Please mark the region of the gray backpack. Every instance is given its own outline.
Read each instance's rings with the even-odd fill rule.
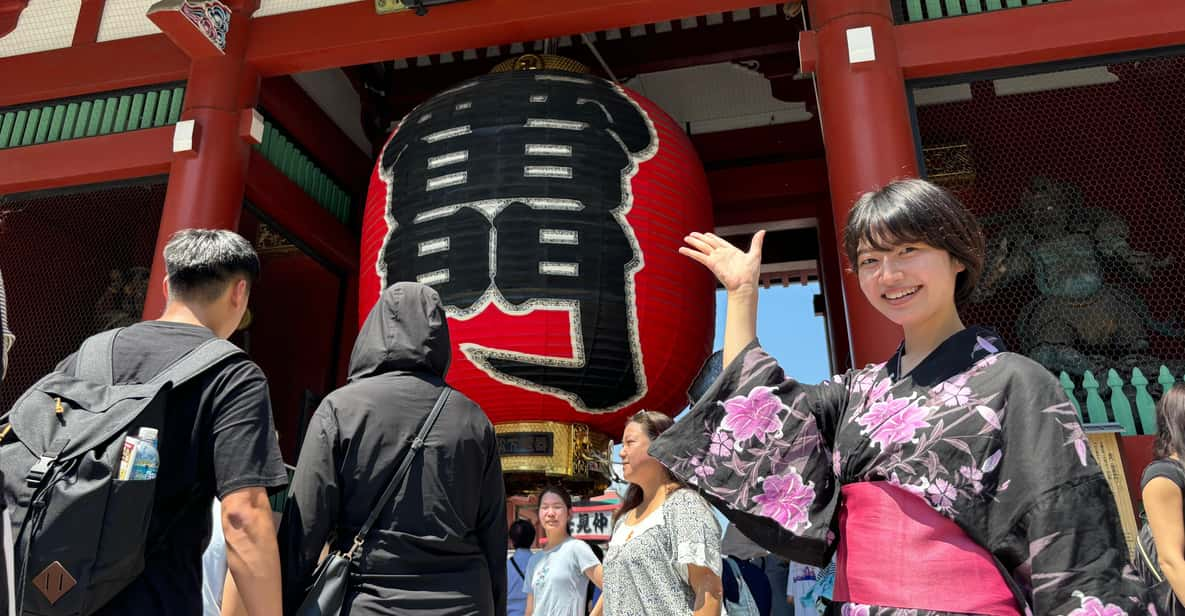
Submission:
[[[214,339],[201,344],[145,384],[114,385],[112,375],[113,345],[119,329],[98,333],[84,342],[78,354],[74,374],[52,372],[24,392],[6,416],[0,418],[0,468],[3,478],[3,496],[9,509],[15,542],[17,614],[41,616],[86,616],[100,609],[141,574],[149,548],[147,538],[154,502],[155,480],[117,480],[125,436],[135,435],[140,427],[163,428],[169,391],[243,350],[224,340]]]

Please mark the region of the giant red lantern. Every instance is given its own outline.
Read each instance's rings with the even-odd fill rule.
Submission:
[[[517,70],[480,76],[441,93],[413,110],[389,139],[372,175],[364,217],[360,310],[364,318],[383,287],[398,281],[417,280],[435,287],[446,304],[454,350],[448,381],[480,404],[498,429],[504,469],[523,478],[545,474],[602,485],[607,478],[607,438],[619,436],[628,416],[641,408],[673,414],[685,405],[687,387],[710,350],[713,321],[713,280],[700,266],[676,253],[686,233],[712,227],[711,204],[706,178],[693,147],[679,126],[653,103],[596,76],[557,70]]]

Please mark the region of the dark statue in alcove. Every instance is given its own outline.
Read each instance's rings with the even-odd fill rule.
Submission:
[[[1073,184],[1035,176],[1022,198],[1021,206],[999,234],[990,238],[983,278],[972,301],[983,302],[1010,285],[1032,278],[1038,295],[1024,308],[1016,326],[1016,337],[1023,352],[1053,371],[1081,375],[1088,369],[1097,374],[1108,368],[1157,366],[1161,362],[1148,354],[1150,335],[1181,336],[1184,332],[1176,324],[1157,321],[1151,315],[1145,300],[1122,283],[1152,280],[1156,271],[1174,263],[1173,255],[1159,256],[1133,248],[1128,242],[1129,232],[1127,222],[1109,210],[1085,206],[1081,191]]]

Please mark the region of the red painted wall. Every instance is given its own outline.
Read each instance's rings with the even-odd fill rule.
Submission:
[[[261,253],[262,275],[251,296],[253,322],[241,342],[267,375],[274,416],[285,461],[294,464],[299,450],[299,432],[306,390],[321,398],[337,384],[330,376],[332,358],[334,327],[339,318],[338,306],[340,279],[312,258],[296,249],[283,253]],[[244,229],[255,226],[254,218],[244,211]],[[311,416],[314,406],[307,411]]]

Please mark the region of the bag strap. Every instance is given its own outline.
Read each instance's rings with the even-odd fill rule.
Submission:
[[[513,554],[510,559],[510,562],[516,571],[519,575],[521,579],[525,580],[525,574],[522,568],[518,564],[515,560]]]
[[[241,349],[229,341],[215,337],[204,342],[181,357],[151,379],[146,383],[151,384],[170,382],[175,388],[200,375],[222,361],[237,354],[244,353]]]
[[[373,525],[377,520],[384,506],[393,498],[394,494],[402,484],[403,480],[410,469],[411,464],[418,453],[424,446],[425,438],[432,428],[452,390],[446,384],[407,452],[403,457],[398,467],[385,490],[375,505],[366,521],[359,530],[350,549],[344,556],[349,560],[353,560]]]
[[[1141,541],[1137,540],[1136,543],[1137,550],[1145,564],[1156,579],[1158,583],[1164,581],[1158,567],[1154,565],[1143,545]]]
[[[232,343],[220,338],[213,338],[204,342],[179,358],[147,382],[152,384],[170,382],[176,387],[198,376],[225,359],[243,351]],[[75,369],[75,376],[86,381],[101,384],[110,385],[114,382],[113,372],[114,344],[117,337],[123,328],[118,328],[96,334],[85,341],[78,352]]]
[[[92,336],[84,341],[77,355],[74,373],[76,377],[94,383],[108,385],[113,384],[113,373],[114,343],[117,336],[123,328],[115,328]]]

